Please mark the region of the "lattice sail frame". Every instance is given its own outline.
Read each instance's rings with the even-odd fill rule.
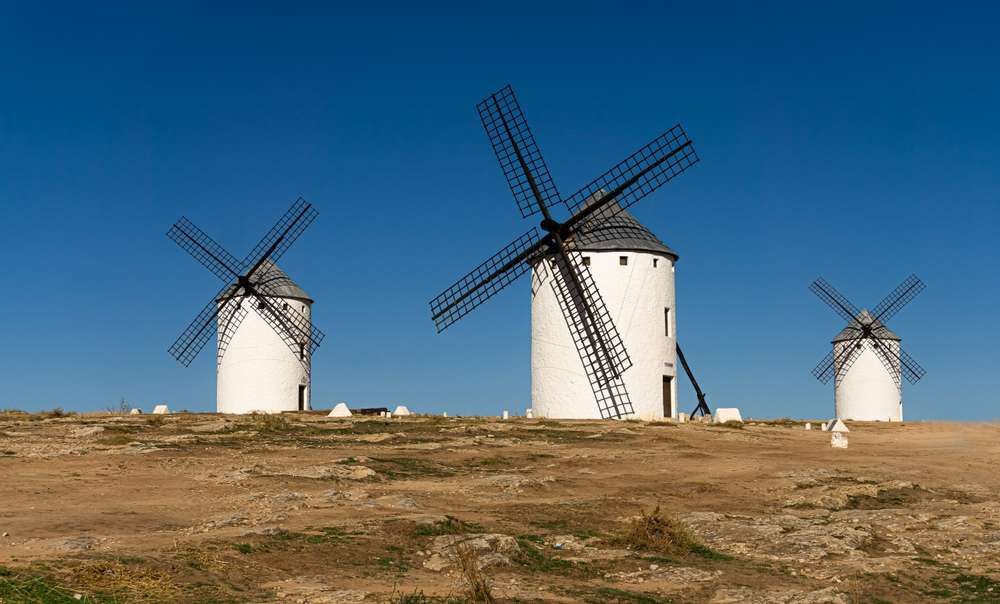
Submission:
[[[514,93],[512,87],[508,85],[485,99],[477,105],[477,110],[492,147],[523,218],[527,218],[542,211],[535,193],[536,188],[546,206],[562,203],[559,193]]]
[[[277,279],[274,262],[283,255],[319,214],[314,207],[300,197],[243,260],[239,261],[184,216],[170,228],[168,236],[226,284],[198,314],[168,350],[183,366],[188,366],[214,335],[218,332],[217,364],[221,361],[246,314],[248,305],[271,327],[302,364],[307,372],[311,372],[311,357],[325,336],[310,320],[291,305],[277,303],[277,290],[283,283],[282,279]],[[246,282],[237,280],[245,272]]]
[[[581,215],[587,207],[588,200],[598,194],[617,204],[617,210],[605,214],[604,218],[609,218],[621,211],[628,208],[687,170],[700,160],[682,125],[678,124],[639,149],[626,159],[583,187],[564,201],[573,216]]]
[[[432,317],[439,333],[503,290],[527,272],[529,265],[524,259],[527,252],[536,247],[542,239],[537,228],[533,227],[464,276],[430,302]]]
[[[865,349],[870,350],[879,360],[898,388],[902,387],[902,379],[916,384],[927,372],[905,351],[898,340],[892,337],[884,321],[896,314],[925,288],[925,284],[915,275],[910,275],[881,301],[869,315],[870,320],[863,319],[863,312],[830,284],[820,277],[808,288],[849,323],[844,330],[853,335],[851,339],[835,342],[834,348],[817,364],[811,373],[824,384],[835,377],[835,384],[839,385]]]
[[[570,253],[565,256],[557,254],[546,259],[551,277],[549,281],[558,302],[578,354],[582,362],[601,415],[602,419],[621,419],[634,414],[634,409],[621,375],[632,366],[632,362],[589,270],[582,262],[582,254]]]

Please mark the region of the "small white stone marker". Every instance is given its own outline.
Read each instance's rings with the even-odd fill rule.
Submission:
[[[828,426],[828,430],[832,432],[843,432],[845,433],[850,431],[841,419],[831,420]]]
[[[349,408],[345,402],[340,402],[331,410],[327,417],[351,417],[352,413]]]
[[[411,414],[411,413],[407,407],[402,405],[398,405],[392,414],[396,416],[407,416]]]
[[[155,406],[152,413],[155,414],[169,414],[170,410],[166,404],[160,404]]]
[[[509,419],[509,414],[508,410],[503,410],[502,413],[502,419],[505,420]]]
[[[682,424],[686,422],[687,418],[687,414],[682,412],[678,414],[677,419],[678,423]]]
[[[812,424],[807,422],[805,425],[804,429],[807,430],[811,430],[812,428]]]
[[[823,431],[827,431],[828,429],[828,424],[825,422],[824,421],[821,425],[821,430]]]
[[[525,413],[525,417],[528,419],[532,419],[533,417],[533,410],[529,408],[530,409],[526,409]]]
[[[448,413],[447,412],[443,412],[442,415],[442,417],[448,417]]]
[[[724,423],[729,421],[733,421],[742,423],[742,419],[741,414],[738,408],[717,408],[715,413],[714,420],[715,423]]]
[[[140,415],[142,414],[142,410],[138,408],[132,408],[129,413],[131,415]]]
[[[844,433],[840,432],[831,432],[831,447],[836,448],[841,448],[845,449],[848,448],[848,439]]]

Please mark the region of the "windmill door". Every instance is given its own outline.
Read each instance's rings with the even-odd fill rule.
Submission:
[[[302,411],[306,410],[306,385],[299,385],[298,390],[298,410]]]
[[[672,417],[672,376],[663,376],[662,393],[663,417]]]

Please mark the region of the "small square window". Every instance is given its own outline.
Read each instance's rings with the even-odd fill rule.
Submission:
[[[590,266],[591,262],[591,261],[590,257],[584,256],[582,259],[582,264],[585,266]]]
[[[628,263],[628,257],[626,256],[620,256],[619,258],[619,262],[621,266],[626,266]]]

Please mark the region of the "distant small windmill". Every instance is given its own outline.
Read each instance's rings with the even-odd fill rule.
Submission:
[[[242,261],[238,260],[183,216],[166,235],[225,283],[171,346],[168,352],[187,367],[217,332],[218,408],[220,412],[244,413],[254,411],[273,412],[308,408],[312,356],[325,335],[311,323],[310,298],[275,264],[319,214],[312,205],[299,198]],[[234,342],[242,342],[240,358],[228,366],[223,358]],[[253,319],[245,325],[248,307],[254,311]],[[241,331],[247,334],[241,341]]]
[[[632,416],[635,411],[621,376],[633,363],[582,254],[576,248],[578,236],[585,233],[588,244],[634,236],[637,229],[627,221],[618,229],[614,219],[638,201],[699,161],[696,152],[682,127],[678,124],[566,199],[560,196],[510,85],[484,99],[476,108],[523,218],[540,214],[543,234],[533,227],[473,270],[430,302],[432,317],[439,333],[513,283],[531,268],[548,266],[549,281],[598,405],[599,416],[606,419]],[[571,215],[563,222],[556,221],[551,212],[554,205],[564,205]]]
[[[926,374],[925,370],[901,348],[901,339],[885,324],[926,287],[916,275],[911,275],[871,310],[859,309],[825,280],[819,278],[808,288],[848,323],[832,342],[832,349],[811,372],[823,384],[835,379],[835,405],[837,418],[865,421],[902,421],[902,378],[914,384]]]

